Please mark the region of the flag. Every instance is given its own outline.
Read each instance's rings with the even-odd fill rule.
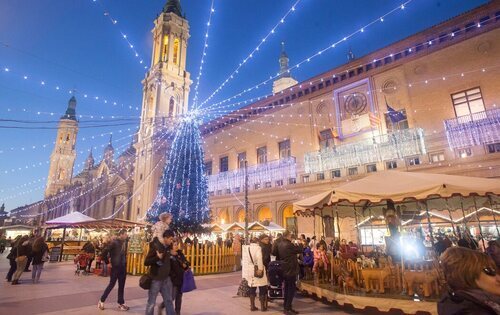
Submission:
[[[377,127],[379,126],[381,122],[380,118],[373,113],[371,112],[369,112],[369,118],[371,127]]]
[[[387,99],[385,99],[388,111],[387,113],[392,123],[397,123],[399,122],[407,119],[407,116],[402,112],[394,109],[387,103]]]

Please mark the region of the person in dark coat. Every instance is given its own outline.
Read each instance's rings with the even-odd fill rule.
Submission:
[[[125,305],[124,296],[124,291],[126,276],[127,236],[127,230],[123,229],[119,231],[119,232],[115,240],[105,249],[109,254],[112,267],[110,281],[98,303],[98,308],[102,310],[104,309],[104,303],[111,291],[118,280],[118,308],[123,311],[129,310],[129,306]]]
[[[498,240],[494,241],[489,241],[488,244],[488,248],[486,249],[486,253],[492,258],[496,265],[497,269],[500,269],[500,241]]]
[[[90,273],[93,260],[94,260],[95,256],[96,249],[92,241],[87,241],[82,248],[82,249],[89,257],[88,262],[86,268],[88,270],[86,271]]]
[[[259,237],[259,244],[261,248],[262,252],[263,262],[266,272],[267,273],[269,262],[270,264],[271,258],[272,247],[271,245],[269,236],[265,234],[261,234]]]
[[[22,274],[25,270],[26,265],[28,261],[28,259],[31,255],[31,244],[29,243],[29,239],[27,235],[24,235],[19,241],[16,247],[15,254],[16,268],[11,285],[15,285],[19,284],[19,280]]]
[[[47,258],[48,250],[48,246],[45,242],[43,237],[37,237],[34,242],[32,248],[31,254],[32,260],[32,280],[34,284],[38,283],[42,272],[44,263],[48,260]]]
[[[182,290],[184,275],[185,271],[188,270],[190,265],[182,251],[179,245],[179,241],[173,241],[172,248],[170,253],[171,265],[171,279],[173,286],[173,295],[176,315],[180,315],[181,311],[182,301]]]
[[[10,268],[6,276],[7,282],[11,282],[14,274],[17,268],[16,258],[17,248],[18,242],[19,244],[20,237],[17,237],[11,244],[11,248],[9,253],[7,256],[8,261],[9,259]]]
[[[30,270],[29,268],[32,262],[32,256],[30,255],[29,254],[28,259],[25,268],[24,272],[31,272],[31,268]],[[32,247],[35,239],[35,235],[33,234],[31,234],[28,241],[29,242],[29,246]]]
[[[175,311],[173,306],[172,295],[173,290],[171,276],[171,264],[170,253],[171,247],[174,237],[174,232],[170,230],[166,230],[163,234],[163,239],[159,240],[162,248],[154,241],[151,242],[144,264],[150,267],[150,275],[152,279],[151,287],[148,292],[148,298],[146,310],[146,315],[153,315],[157,297],[160,292],[163,299],[163,304],[166,309],[167,315],[175,315]]]
[[[298,312],[292,308],[292,304],[296,291],[296,280],[300,270],[297,256],[303,252],[303,248],[300,244],[296,246],[292,241],[293,237],[290,231],[285,231],[282,238],[273,249],[273,255],[277,257],[277,260],[282,261],[282,271],[285,283],[284,290],[284,314],[289,315],[298,314]]]
[[[496,268],[494,261],[487,255],[478,251],[461,247],[453,247],[447,249],[440,258],[443,273],[449,290],[438,303],[438,315],[464,315],[468,314],[481,315],[496,315],[500,314],[500,276]]]

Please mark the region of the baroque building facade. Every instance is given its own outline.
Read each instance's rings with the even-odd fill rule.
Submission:
[[[205,145],[205,168],[209,181],[210,204],[214,223],[244,222],[244,167],[246,161],[249,183],[250,221],[272,221],[296,232],[311,235],[333,230],[328,226],[336,223],[347,239],[356,240],[354,219],[341,219],[294,216],[292,203],[374,172],[387,171],[427,172],[486,177],[500,177],[500,71],[500,5],[494,1],[359,58],[350,51],[347,63],[302,82],[294,80],[288,68],[288,56],[283,48],[279,57],[280,75],[274,83],[272,95],[200,126]],[[136,221],[141,220],[156,197],[169,143],[168,135],[174,119],[187,113],[191,79],[185,67],[189,32],[189,22],[183,18],[179,1],[169,0],[154,23],[151,67],[143,81],[143,98],[140,129],[133,145],[114,162],[109,148],[103,160],[96,166],[91,155],[87,160],[85,170],[72,178],[71,142],[57,144],[52,157],[45,200],[17,209],[20,214],[38,214],[50,212],[38,217],[43,221],[76,210],[88,209],[88,214],[99,219],[118,212],[118,217]],[[71,180],[69,186],[64,175],[58,183],[58,167],[63,161]],[[70,120],[70,141],[78,129],[77,120]],[[67,130],[67,114],[61,118],[61,125]],[[94,188],[87,194],[87,185]]]

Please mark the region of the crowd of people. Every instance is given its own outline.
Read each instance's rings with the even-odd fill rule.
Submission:
[[[31,272],[33,284],[37,284],[40,280],[41,275],[43,268],[45,262],[49,261],[49,257],[48,246],[43,237],[40,237],[24,235],[25,236],[20,236],[11,241],[9,254],[7,256],[10,266],[10,267],[5,279],[13,285],[17,285],[21,283],[20,280],[24,272]],[[31,269],[29,269],[31,264]]]

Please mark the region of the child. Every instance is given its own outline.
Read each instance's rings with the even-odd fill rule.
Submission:
[[[321,243],[317,243],[315,251],[314,249],[314,260],[313,273],[317,274],[320,279],[319,275],[324,275],[327,273],[328,267],[328,259],[325,248],[324,247]]]
[[[153,225],[152,229],[153,235],[153,241],[152,241],[155,246],[159,251],[163,251],[163,245],[160,240],[164,239],[163,238],[163,233],[167,230],[169,230],[169,227],[172,221],[172,215],[169,213],[161,213],[159,216],[159,221]]]

